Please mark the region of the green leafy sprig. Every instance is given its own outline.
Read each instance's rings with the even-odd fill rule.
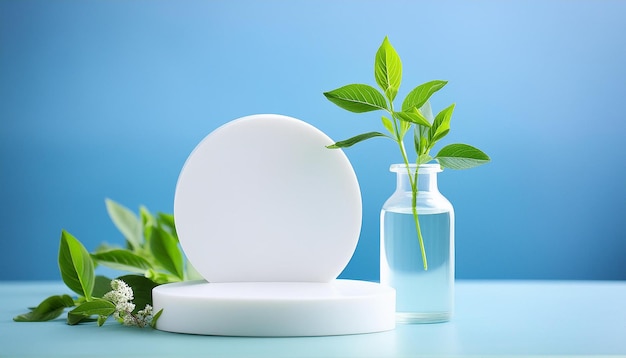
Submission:
[[[186,260],[179,245],[179,240],[176,232],[173,215],[162,213],[154,215],[144,206],[140,206],[138,216],[129,209],[110,199],[106,199],[105,202],[108,213],[113,223],[124,236],[126,243],[125,247],[120,247],[102,244],[92,253],[92,257],[96,263],[111,268],[143,275],[155,282],[160,284],[201,278],[190,263]]]
[[[185,259],[179,245],[172,215],[160,213],[153,215],[144,206],[140,207],[138,216],[127,208],[108,198],[105,202],[110,218],[125,238],[125,248],[103,244],[92,253],[88,252],[81,242],[64,229],[61,234],[58,261],[61,277],[66,286],[78,296],[72,297],[66,294],[50,296],[28,312],[14,317],[15,322],[34,322],[47,321],[57,318],[67,309],[71,309],[67,315],[67,323],[73,325],[83,322],[96,321],[101,326],[111,315],[122,323],[143,326],[147,324],[154,326],[162,311],[152,314],[152,289],[160,284],[201,278],[189,263]],[[94,273],[99,265],[131,273],[112,279]],[[122,302],[115,298],[121,296],[112,294],[126,286],[130,291],[129,300]]]
[[[443,147],[434,157],[429,153],[437,143],[449,133],[451,118],[456,104],[449,105],[433,118],[429,98],[446,85],[447,81],[435,80],[424,83],[416,87],[406,95],[399,111],[393,105],[402,80],[402,61],[386,36],[375,56],[374,76],[377,84],[382,92],[367,84],[350,84],[325,93],[324,96],[339,107],[354,113],[361,113],[381,110],[387,112],[382,117],[382,123],[387,133],[377,132],[367,132],[333,144],[327,148],[346,148],[370,138],[385,137],[397,143],[406,168],[412,190],[412,210],[421,252],[424,270],[429,269],[416,206],[418,191],[418,166],[435,160],[442,168],[459,169],[468,169],[489,162],[489,156],[475,147],[465,144],[450,144]],[[413,129],[413,147],[415,151],[415,171],[411,170],[410,162],[404,142],[405,135]]]

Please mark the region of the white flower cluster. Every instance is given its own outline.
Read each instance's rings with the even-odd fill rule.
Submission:
[[[115,304],[116,308],[116,312],[114,314],[114,318],[117,320],[123,319],[126,325],[126,320],[124,316],[129,316],[135,308],[135,306],[132,302],[134,295],[131,287],[127,285],[124,281],[116,279],[111,281],[111,286],[113,290],[105,294],[103,298],[108,300]]]
[[[131,287],[121,280],[116,279],[111,281],[111,286],[113,290],[105,294],[103,298],[110,301],[115,304],[116,310],[113,314],[114,318],[125,325],[143,327],[150,325],[153,318],[152,308],[148,303],[143,310],[138,311],[136,315],[132,313],[136,306],[132,301],[134,298],[134,294]]]
[[[140,326],[143,327],[151,324],[153,317],[153,309],[151,305],[147,304],[143,310],[139,310],[137,313],[136,317],[139,322],[140,322]]]

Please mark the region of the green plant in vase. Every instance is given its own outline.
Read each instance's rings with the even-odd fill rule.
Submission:
[[[385,137],[395,142],[398,146],[409,177],[412,193],[412,209],[424,270],[428,270],[428,261],[420,226],[416,204],[418,193],[418,166],[434,161],[439,163],[442,168],[459,169],[468,169],[489,162],[489,156],[475,147],[465,144],[449,144],[440,149],[434,157],[430,152],[438,142],[450,132],[450,122],[455,107],[454,103],[441,111],[433,118],[429,98],[446,85],[447,81],[435,80],[424,83],[416,87],[407,94],[398,110],[394,104],[402,79],[402,64],[399,56],[386,36],[375,55],[375,80],[381,91],[367,84],[350,84],[323,94],[326,98],[341,108],[356,113],[379,111],[387,112],[382,117],[382,124],[387,133],[375,131],[364,133],[328,146],[329,149],[346,148],[370,138]],[[406,133],[412,133],[412,146],[415,152],[415,169],[411,171],[411,164],[405,144]]]

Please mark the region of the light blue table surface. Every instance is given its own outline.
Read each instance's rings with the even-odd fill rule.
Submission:
[[[38,323],[17,323],[11,319],[50,295],[69,292],[60,282],[0,282],[0,357],[68,357],[79,356],[102,357],[134,357],[138,356],[161,357],[371,357],[544,356],[626,356],[626,282],[570,281],[456,281],[456,310],[453,320],[447,323],[424,325],[399,325],[392,331],[372,334],[322,337],[265,338],[202,336],[167,333],[156,330],[125,327],[111,321],[99,328],[95,323],[72,326],[65,325],[65,315],[54,321]]]

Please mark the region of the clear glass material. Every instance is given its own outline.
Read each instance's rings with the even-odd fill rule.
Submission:
[[[395,164],[389,169],[397,174],[397,185],[396,190],[383,206],[381,213],[381,230],[380,275],[381,283],[395,288],[397,296],[397,323],[432,323],[448,321],[451,317],[454,304],[454,214],[452,205],[439,191],[437,185],[437,173],[441,171],[439,164],[430,164],[420,165],[418,170],[418,191],[416,206],[429,269],[424,269],[419,242],[412,210],[412,191],[406,166],[402,164]],[[412,165],[410,169],[413,174],[416,167]]]

